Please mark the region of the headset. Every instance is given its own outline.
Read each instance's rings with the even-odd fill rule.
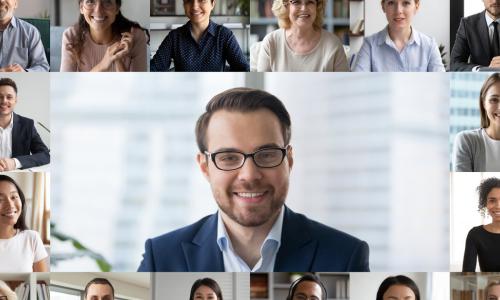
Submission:
[[[322,291],[322,295],[321,300],[326,300],[327,298],[327,291],[324,285],[323,284],[316,275],[312,274],[306,274],[292,282],[290,286],[288,295],[286,299],[287,300],[292,300],[294,294],[297,286],[300,283],[305,281],[309,281],[313,282],[317,284],[321,287]]]

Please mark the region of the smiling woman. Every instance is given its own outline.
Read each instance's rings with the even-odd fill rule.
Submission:
[[[28,230],[25,222],[26,208],[26,201],[23,193],[15,181],[11,178],[4,175],[0,175],[0,272],[47,272],[48,268],[44,260],[48,255],[44,247],[40,237],[36,231]]]
[[[481,122],[481,128],[459,132],[456,136],[453,147],[452,162],[454,172],[483,172],[500,171],[500,73],[493,73],[484,83],[480,92],[479,103],[479,107]]]
[[[92,71],[96,72],[105,71],[147,71],[147,51],[146,47],[150,34],[136,22],[130,21],[121,14],[121,0],[79,0],[80,16],[77,24],[65,30],[62,42],[61,71]]]
[[[165,37],[151,61],[151,71],[155,72],[171,70],[171,61],[173,61],[175,71],[195,71],[199,72],[206,71],[216,72],[227,71],[249,71],[249,66],[248,62],[231,30],[210,20],[210,15],[216,4],[216,0],[184,0],[183,3],[185,14],[189,21],[183,26],[173,30]],[[229,63],[229,68],[225,65]]]
[[[257,68],[258,72],[273,71],[285,72],[290,71],[314,71],[318,72],[333,71],[348,71],[347,60],[341,41],[333,34],[322,29],[325,6],[324,0],[274,0],[272,10],[278,18],[280,29],[270,33],[263,39],[259,53]]]
[[[444,72],[445,70],[437,44],[434,39],[418,31],[411,25],[413,18],[417,13],[420,7],[420,0],[381,0],[382,11],[386,14],[388,25],[381,31],[365,38],[363,45],[356,57],[356,61],[353,71],[370,72]]]
[[[210,278],[202,278],[204,279],[199,279],[194,282],[191,289],[190,296],[189,300],[223,300],[222,293],[221,289],[216,281]]]
[[[471,229],[467,236],[464,255],[462,272],[475,272],[476,266],[476,261],[479,260],[479,265],[482,272],[495,272],[500,271],[500,263],[498,259],[498,253],[500,253],[500,179],[493,177],[481,182],[477,189],[479,196],[478,209],[483,216],[487,215],[491,216],[492,220],[491,224],[477,226]]]

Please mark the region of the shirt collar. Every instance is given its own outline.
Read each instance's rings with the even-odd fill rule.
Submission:
[[[17,28],[18,27],[18,23],[17,25],[18,21],[17,18],[14,16],[13,16],[10,21],[9,26],[8,24],[7,28],[11,26],[14,28]]]
[[[12,112],[11,114],[11,119],[9,125],[5,128],[1,128],[0,126],[0,129],[3,133],[6,130],[12,130],[13,126],[13,120],[14,116]]]
[[[391,39],[388,32],[388,26],[386,26],[379,34],[377,43],[379,46],[383,44],[393,45],[394,43]],[[410,44],[415,43],[419,46],[421,42],[421,38],[419,32],[417,31],[412,27],[411,28],[411,35],[407,43],[407,45],[412,45]]]
[[[209,20],[209,24],[205,32],[208,32],[210,35],[215,36],[216,32],[217,24],[215,23],[211,20]],[[188,21],[186,24],[186,34],[191,35],[191,21]]]
[[[485,10],[485,18],[488,28],[494,20],[495,21],[496,21],[500,23],[500,19],[496,19],[496,20],[491,18]]]
[[[277,218],[270,231],[266,237],[261,247],[261,255],[264,246],[268,240],[276,241],[279,249],[281,242],[281,238],[284,216],[284,211],[286,207],[282,206],[280,213]],[[220,250],[224,252],[229,250],[234,252],[231,241],[223,223],[220,211],[218,212],[217,233],[217,243]]]

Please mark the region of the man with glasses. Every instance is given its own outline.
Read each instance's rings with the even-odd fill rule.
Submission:
[[[18,72],[49,71],[49,67],[38,30],[32,25],[15,17],[14,12],[18,4],[18,0],[0,0],[0,72]]]
[[[146,240],[145,253],[138,271],[228,271],[232,272],[311,271],[368,271],[368,245],[354,237],[311,220],[294,212],[284,205],[288,190],[290,172],[293,166],[293,150],[290,144],[291,132],[291,122],[289,114],[281,101],[269,93],[254,89],[234,88],[217,95],[207,104],[206,111],[198,120],[196,127],[196,136],[199,149],[197,160],[201,171],[210,184],[214,198],[219,207],[218,213],[206,217],[191,225],[153,239]]]

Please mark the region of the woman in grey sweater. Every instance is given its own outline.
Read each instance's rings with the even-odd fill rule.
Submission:
[[[479,105],[481,120],[481,129],[468,130],[458,133],[455,139],[452,158],[453,171],[458,172],[475,172],[500,171],[500,73],[493,73],[484,83],[480,92]]]

